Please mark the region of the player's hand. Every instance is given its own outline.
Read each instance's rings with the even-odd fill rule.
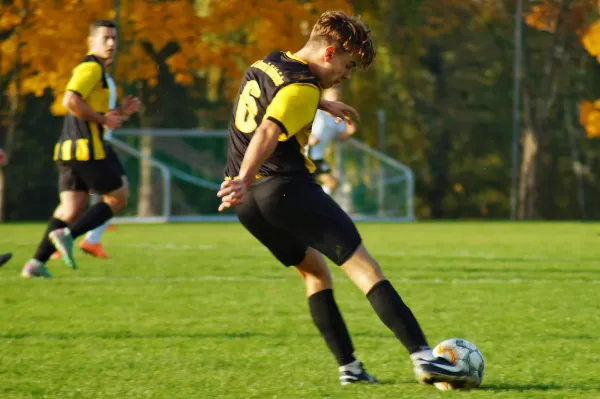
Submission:
[[[114,130],[118,129],[121,125],[122,124],[122,120],[120,112],[117,110],[112,110],[110,111],[104,115],[104,126],[109,129]]]
[[[123,99],[121,107],[121,112],[127,117],[134,114],[138,112],[141,106],[141,100],[138,98],[131,95],[129,95]]]
[[[7,159],[6,154],[3,149],[0,148],[0,166],[2,166],[6,163]]]
[[[339,121],[343,120],[354,119],[357,121],[360,121],[360,116],[356,110],[353,107],[349,106],[342,102],[336,101],[331,101],[320,99],[319,104],[319,109],[321,109],[341,119]]]
[[[222,202],[217,210],[220,212],[231,207],[242,203],[245,195],[249,188],[251,184],[243,179],[238,179],[234,180],[226,180],[222,183],[219,191],[216,195],[221,198]]]

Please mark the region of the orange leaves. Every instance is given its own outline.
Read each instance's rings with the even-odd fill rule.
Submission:
[[[589,101],[584,101],[579,104],[579,118],[580,124],[585,128],[586,134],[588,138],[600,137],[600,100],[595,100],[593,103]]]
[[[556,19],[559,11],[557,0],[547,1],[547,4],[532,6],[529,11],[525,15],[525,22],[526,24],[539,30],[550,31],[554,31]]]
[[[112,2],[108,0],[66,0],[60,1],[30,0],[26,2],[14,1],[10,7],[4,7],[0,24],[4,28],[9,30],[9,35],[0,44],[2,55],[0,73],[6,73],[16,67],[22,82],[21,87],[22,93],[31,93],[41,96],[46,88],[56,89],[64,87],[75,64],[85,55],[87,30],[89,23],[94,19],[108,16]]]
[[[208,68],[219,68],[223,74],[236,83],[249,63],[276,49],[295,51],[300,48],[307,38],[308,30],[319,14],[328,9],[352,10],[349,0],[229,0],[225,1],[187,0],[120,0],[119,40],[115,80],[123,82],[147,81],[151,87],[156,84],[159,71],[157,61],[161,56],[178,84],[191,85],[198,71]],[[96,19],[114,17],[114,0],[14,0],[0,4],[0,30],[10,33],[0,41],[0,73],[7,74],[18,63],[23,93],[42,94],[46,88],[52,89],[56,96],[61,96],[72,69],[87,51],[87,35],[89,24]],[[60,113],[59,98],[51,110]]]
[[[584,47],[591,55],[596,57],[600,63],[600,18],[590,26],[582,37],[582,43]]]
[[[531,7],[525,14],[525,23],[530,26],[539,30],[551,32],[555,30],[557,20],[559,16],[560,8],[563,2],[562,0],[545,0]],[[581,33],[587,24],[590,13],[592,13],[596,2],[595,0],[571,0],[565,12],[563,25],[566,30],[573,32]]]

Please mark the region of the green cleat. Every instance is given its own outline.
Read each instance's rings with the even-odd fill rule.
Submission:
[[[49,238],[55,247],[59,252],[64,263],[73,269],[77,269],[76,264],[73,254],[74,241],[68,228],[62,228],[53,231],[48,234]]]
[[[51,278],[52,276],[47,270],[44,264],[34,259],[32,259],[26,263],[23,268],[20,275],[24,278]]]

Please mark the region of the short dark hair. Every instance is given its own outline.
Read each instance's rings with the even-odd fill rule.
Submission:
[[[331,44],[335,44],[338,49],[342,49],[349,53],[358,55],[360,60],[360,65],[366,68],[371,64],[374,59],[376,54],[370,34],[371,32],[361,20],[360,17],[347,14],[342,11],[327,11],[321,15],[312,30],[310,37],[309,42],[321,41]]]
[[[102,20],[97,20],[93,22],[90,26],[89,31],[89,36],[94,36],[97,30],[102,27],[111,28],[115,28],[116,30],[116,25],[113,21],[101,19]]]

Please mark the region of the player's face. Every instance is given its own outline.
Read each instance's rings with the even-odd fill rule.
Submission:
[[[320,80],[322,85],[325,89],[335,86],[345,80],[350,79],[352,72],[357,65],[357,61],[353,55],[341,50],[337,50],[334,46],[329,46],[325,48],[323,59],[324,63],[323,73]]]
[[[99,58],[107,60],[112,59],[116,51],[116,29],[107,27],[98,27],[95,32],[94,35],[88,38],[90,48],[90,52]]]

